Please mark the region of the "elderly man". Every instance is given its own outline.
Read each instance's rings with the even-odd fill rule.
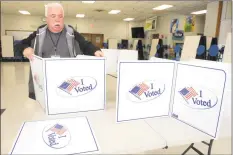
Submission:
[[[23,49],[23,55],[32,61],[32,55],[34,54],[44,58],[57,57],[75,57],[82,54],[86,55],[90,55],[99,57],[103,57],[103,54],[99,48],[95,47],[92,43],[87,41],[76,31],[70,26],[64,24],[64,11],[62,5],[58,3],[51,3],[46,6],[46,20],[47,24],[41,26],[26,39],[22,40],[21,45]],[[30,71],[29,86],[29,98],[35,99],[34,87],[33,85],[32,74]]]

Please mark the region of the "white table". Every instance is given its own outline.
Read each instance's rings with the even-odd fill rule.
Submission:
[[[3,126],[1,128],[2,137],[1,139],[3,146],[3,153],[8,153],[10,148],[5,145],[12,145],[15,137],[22,122],[25,121],[30,121],[60,118],[78,116],[87,116],[87,117],[98,142],[100,148],[101,154],[118,154],[125,153],[123,154],[143,153],[152,150],[161,149],[168,145],[168,147],[175,146],[197,142],[210,139],[209,137],[195,130],[194,129],[176,121],[176,120],[169,118],[154,118],[142,120],[137,120],[128,122],[120,123],[116,123],[116,117],[115,100],[116,99],[112,98],[107,101],[107,109],[103,111],[97,111],[89,112],[77,113],[66,115],[62,115],[46,116],[46,115],[40,105],[33,102],[29,99],[24,103],[15,105],[15,108],[10,111],[12,112],[5,112],[1,118]],[[111,84],[111,89],[113,89],[112,86],[116,86],[116,78],[108,77],[106,82]],[[16,122],[16,118],[12,117],[13,113],[17,118]],[[9,132],[8,136],[3,134]],[[224,128],[224,132],[229,129]],[[223,123],[222,126],[226,126]]]

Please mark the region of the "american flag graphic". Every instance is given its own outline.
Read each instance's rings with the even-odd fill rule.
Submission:
[[[144,83],[140,83],[142,84],[137,85],[133,88],[132,89],[130,92],[132,94],[136,97],[141,100],[140,96],[146,91],[149,89],[149,86]]]
[[[182,96],[183,96],[185,100],[189,100],[189,99],[198,95],[196,91],[191,87],[186,87],[188,88],[184,88],[180,91],[179,91]]]
[[[69,95],[71,91],[80,84],[80,83],[74,80],[75,79],[71,79],[67,81],[65,81],[57,88],[59,88],[64,91],[68,93]]]
[[[68,130],[63,126],[59,124],[55,124],[54,126],[47,130],[47,131],[51,131],[54,132],[60,136]]]

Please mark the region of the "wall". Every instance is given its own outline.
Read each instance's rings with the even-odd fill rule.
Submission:
[[[184,30],[184,24],[185,18],[186,16],[178,14],[172,14],[174,15],[159,16],[157,19],[157,26],[156,30],[146,32],[147,36],[147,41],[144,41],[148,44],[152,43],[151,42],[151,35],[153,34],[160,33],[158,34],[163,35],[168,39],[165,39],[163,40],[164,44],[172,45],[173,43],[172,39],[172,35],[170,32],[170,28],[171,20],[174,19],[179,19],[178,29],[180,30]],[[204,33],[205,19],[205,15],[198,15],[197,17],[196,15],[196,20],[194,32],[185,32],[184,34],[185,36],[190,35],[195,35],[198,33]]]
[[[217,22],[218,14],[219,2],[217,1],[213,2],[208,3],[207,7],[207,11],[205,24],[204,35],[207,36],[212,37],[216,37],[215,34],[216,34]]]
[[[128,23],[123,21],[102,20],[83,19],[71,18],[65,18],[65,23],[71,25],[75,28],[81,33],[99,33],[104,34],[104,39],[106,42],[108,38],[113,38],[118,39],[119,42],[122,39],[128,39]],[[37,27],[43,24],[42,20],[42,16],[28,16],[6,15],[2,15],[1,22],[1,35],[5,35],[5,30],[22,30],[33,31],[37,29]]]
[[[24,16],[6,15],[1,15],[1,35],[5,35],[5,30],[22,30],[35,31],[38,26],[43,24],[43,23],[41,19],[43,18],[39,16]]]
[[[144,27],[144,22],[146,21],[132,22],[117,21],[109,20],[97,20],[87,19],[69,18],[65,18],[65,23],[71,25],[75,28],[82,33],[104,33],[104,39],[106,42],[108,38],[117,38],[119,43],[121,39],[129,39],[129,44],[133,43],[133,39],[131,33],[131,27]],[[5,30],[22,30],[35,31],[38,26],[43,24],[42,20],[42,16],[32,16],[2,15],[1,22],[1,35],[5,35]],[[171,35],[169,31],[170,25],[171,20],[175,18],[179,18],[179,29],[182,30],[184,29],[184,23],[185,15],[174,14],[172,15],[160,16],[157,20],[157,27],[155,31],[149,31],[145,33],[146,39],[140,39],[146,44],[150,44],[151,40],[150,36],[155,33],[163,34],[168,37],[167,42],[172,44]],[[204,29],[205,20],[205,16],[196,16],[196,28],[194,33],[185,33],[185,35],[190,35],[198,33],[203,33]]]
[[[127,38],[129,41],[129,45],[134,43],[132,42],[135,40],[142,40],[142,43],[145,44],[145,39],[143,38],[139,38],[135,39],[137,38],[132,38],[132,33],[131,28],[134,27],[144,27],[144,21],[140,21],[136,22],[128,22],[128,38]]]
[[[220,30],[218,43],[221,44],[225,45],[227,34],[228,33],[232,31],[232,1],[224,1],[223,3],[222,14],[221,19]]]

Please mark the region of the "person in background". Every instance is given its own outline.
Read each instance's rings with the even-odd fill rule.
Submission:
[[[30,60],[33,61],[33,54],[44,58],[59,57],[64,58],[71,57],[75,57],[78,55],[88,55],[92,56],[103,57],[103,53],[99,48],[95,46],[90,42],[85,40],[86,39],[71,26],[64,24],[64,10],[61,4],[57,3],[51,3],[46,6],[46,24],[41,26],[35,31],[27,38],[21,41],[20,45],[22,48],[23,53],[22,54]],[[36,100],[35,95],[33,82],[31,70],[30,69],[29,86],[29,98]]]
[[[144,60],[143,49],[143,45],[142,40],[139,40],[137,45],[138,55],[138,60]]]

